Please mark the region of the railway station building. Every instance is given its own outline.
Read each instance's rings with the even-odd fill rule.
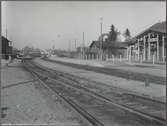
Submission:
[[[134,37],[133,37],[129,39],[120,39],[120,35],[119,33],[118,38],[114,42],[110,41],[105,41],[105,38],[109,36],[109,34],[108,33],[104,33],[100,36],[99,36],[98,40],[92,41],[92,42],[89,47],[80,47],[78,51],[82,59],[100,59],[101,54],[103,60],[109,59],[113,57],[118,58],[121,56],[123,60],[133,61],[140,62],[152,62],[165,63],[166,61],[166,21],[162,22],[159,22],[151,26],[140,33]]]
[[[139,34],[134,37],[133,40],[128,42],[127,53],[127,58],[130,60],[141,61],[152,62],[153,60],[156,62],[165,62],[166,60],[166,21],[164,22],[160,22],[155,24],[143,31]]]

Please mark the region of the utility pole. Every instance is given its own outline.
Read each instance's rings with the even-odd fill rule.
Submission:
[[[71,41],[69,40],[68,45],[68,49],[69,55],[71,58]]]
[[[52,44],[53,42],[51,53],[52,54],[56,53],[55,52],[55,47],[54,40],[51,40]]]
[[[85,49],[84,51],[85,45],[85,40],[84,36],[85,38],[84,33],[83,31],[83,46],[82,50],[83,56],[83,60],[85,57]]]
[[[77,50],[76,47],[76,38],[75,41],[75,50]]]
[[[69,40],[68,49],[70,54],[71,50],[71,41]]]
[[[8,31],[6,27],[6,39],[8,36]]]
[[[103,60],[103,56],[102,43],[103,39],[102,41],[103,38],[100,37],[100,59]],[[101,16],[100,21],[100,36],[102,36],[102,27],[103,23],[102,25],[103,21],[103,18]]]

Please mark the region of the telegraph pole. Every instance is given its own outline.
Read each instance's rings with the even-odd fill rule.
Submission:
[[[69,47],[68,48],[70,54],[71,50],[71,41],[69,39],[69,45],[68,43]]]
[[[75,50],[77,50],[76,47],[76,38],[75,41]]]
[[[6,29],[6,39],[7,37],[7,27]]]
[[[83,55],[83,60],[85,57],[85,49],[84,51],[85,44],[85,40],[84,36],[85,38],[84,33],[83,31],[83,47],[82,51]]]
[[[69,55],[71,58],[71,41],[69,39],[68,46]]]
[[[103,40],[101,39],[104,39],[100,37],[100,58],[102,61],[103,53],[102,46],[102,42]],[[102,28],[103,22],[103,18],[101,16],[100,21],[100,36],[102,36]]]

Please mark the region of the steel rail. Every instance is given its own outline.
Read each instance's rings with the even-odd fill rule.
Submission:
[[[105,67],[101,68],[102,67],[91,66],[80,64],[66,62],[53,60],[45,58],[42,58],[43,60],[48,61],[54,63],[60,64],[68,66],[75,68],[87,70],[91,71],[105,74],[115,76],[121,77],[127,79],[135,80],[139,81],[144,82],[147,80],[149,80],[150,83],[154,83],[163,85],[167,82],[166,81],[165,77],[161,77],[157,76],[144,73],[140,73],[132,72],[133,71],[128,72],[127,70],[122,70],[114,68],[109,68]],[[113,72],[110,71],[115,71]],[[141,75],[146,75],[144,76]]]
[[[34,75],[35,78],[40,82],[41,82],[42,85],[50,91],[54,93],[55,93],[67,103],[73,108],[83,117],[90,123],[94,126],[104,126],[104,124],[102,123],[97,119],[85,110],[71,99],[62,95],[60,95],[62,94],[58,92],[49,87],[43,80],[44,79],[40,79],[39,75],[35,72],[27,68],[28,71],[33,75]]]
[[[91,96],[92,94],[97,98],[103,101],[105,101],[117,107],[127,111],[131,113],[133,113],[141,117],[143,117],[150,120],[158,122],[162,124],[165,124],[166,120],[160,117],[159,117],[146,113],[140,111],[129,107],[129,106],[118,103],[117,103],[114,101],[108,98],[107,98],[104,96],[100,94],[90,90],[87,88],[79,86],[79,87],[75,85],[71,84],[68,83],[68,85],[64,83],[61,81],[59,81],[53,78],[49,77],[46,77],[49,79],[55,81],[64,85],[69,86],[76,89],[81,91],[85,93],[86,90]],[[65,76],[64,78],[66,79]],[[48,71],[49,73],[49,70]]]
[[[84,87],[79,86],[81,87],[74,86],[76,85],[68,84],[68,85],[62,82],[49,77],[47,78],[49,79],[62,84],[66,86],[69,86],[78,90],[83,91],[81,92],[85,93],[85,91],[89,93],[89,94],[94,96],[99,99],[103,101],[105,101],[115,106],[127,111],[135,114],[141,117],[145,117],[144,118],[158,122],[162,124],[166,124],[165,123],[166,120],[160,117],[155,116],[144,112],[142,112],[138,110],[132,108],[128,106],[123,104],[117,103],[114,101],[108,98],[107,98],[104,96],[100,94],[90,90]]]
[[[118,89],[126,92],[123,94],[128,95],[129,95],[140,98],[152,101],[153,102],[160,103],[165,105],[166,103],[166,101],[162,101],[154,98],[155,97],[148,97],[141,94],[139,95],[140,94],[136,94],[136,92],[130,91],[129,90],[118,87],[112,85],[111,87],[111,85],[109,86],[113,89]],[[39,64],[40,63],[35,63],[34,65],[39,68],[43,70],[48,72],[58,74],[56,73],[62,74],[68,76],[67,78],[71,80],[77,82],[75,83],[79,83],[75,80],[73,79],[71,79],[71,77],[75,78],[76,77],[80,79],[85,79],[83,80],[89,81],[93,83],[99,84],[103,84],[106,85],[106,84],[99,82],[101,83],[97,82],[93,81],[94,80],[89,80],[85,78],[80,77],[66,73],[54,70],[49,69],[51,68],[46,68],[46,67]],[[71,76],[70,78],[68,77]]]

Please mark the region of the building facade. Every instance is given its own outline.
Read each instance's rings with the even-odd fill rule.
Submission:
[[[96,54],[96,57],[100,58],[100,53],[102,53],[102,56],[103,60],[109,59],[113,57],[114,56],[115,58],[119,58],[121,56],[122,58],[126,58],[127,54],[126,55],[127,51],[127,46],[128,46],[126,42],[114,41],[113,43],[112,41],[102,42],[101,49],[100,51],[100,41],[93,41],[90,46],[91,51],[95,52],[94,53],[95,56]]]
[[[78,56],[76,56],[80,59],[85,59],[90,60],[99,58],[97,57],[98,55],[97,56],[98,51],[97,53],[98,50],[94,49],[96,50],[92,50],[91,48],[87,47],[79,47],[78,46],[77,51]]]
[[[146,61],[151,62],[149,61],[162,62],[160,61],[165,62],[166,60],[166,22],[160,22],[155,24],[141,33],[134,37],[134,41],[128,44],[130,45],[127,48],[127,57],[129,60],[142,61]]]
[[[12,42],[3,36],[1,37],[2,39],[2,47],[1,45],[2,49],[2,58],[6,59],[10,58],[8,57],[12,55]]]

